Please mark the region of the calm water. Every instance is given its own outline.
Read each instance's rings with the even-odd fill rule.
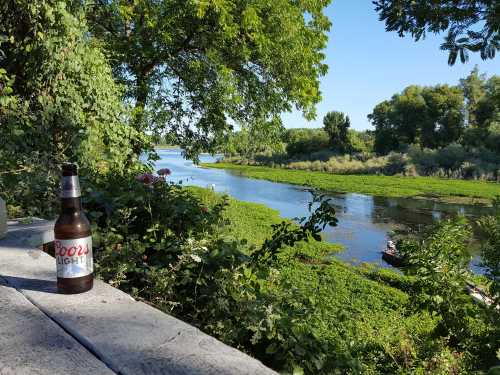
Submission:
[[[363,262],[371,262],[383,267],[389,266],[381,259],[380,251],[384,248],[390,232],[399,228],[410,227],[414,228],[431,223],[441,218],[459,213],[471,217],[485,213],[487,208],[475,206],[438,203],[426,200],[406,198],[388,198],[349,193],[345,194],[329,194],[337,212],[338,226],[326,228],[323,234],[326,240],[344,245],[345,250],[337,255],[341,259],[354,263]],[[311,193],[303,188],[293,185],[248,178],[229,171],[197,167],[190,161],[183,159],[179,150],[160,150],[159,154],[161,158],[156,164],[158,168],[168,167],[172,170],[171,181],[181,181],[186,185],[193,185],[205,187],[214,185],[216,191],[226,193],[240,200],[264,204],[279,211],[282,217],[291,218],[307,216],[307,205],[312,199]],[[206,155],[201,155],[201,162],[213,162],[216,158]]]

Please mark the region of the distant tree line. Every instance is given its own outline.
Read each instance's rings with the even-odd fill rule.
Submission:
[[[328,112],[323,119],[323,128],[299,128],[285,129],[269,134],[263,133],[266,127],[254,127],[251,132],[245,129],[232,134],[224,146],[223,152],[232,158],[225,160],[235,162],[268,165],[284,168],[309,170],[345,174],[397,174],[492,180],[500,180],[500,76],[487,77],[476,68],[456,86],[440,85],[425,87],[412,85],[376,106],[368,117],[375,130],[358,131],[350,128],[351,122],[347,114],[337,111]]]
[[[379,103],[368,117],[375,128],[375,140],[374,149],[377,154],[384,155],[392,151],[403,151],[409,145],[414,144],[424,148],[435,149],[443,147],[455,142],[460,143],[467,147],[484,147],[495,152],[500,152],[500,76],[493,76],[489,79],[480,74],[476,66],[469,76],[461,80],[459,86],[438,85],[430,87],[410,86],[390,99]]]

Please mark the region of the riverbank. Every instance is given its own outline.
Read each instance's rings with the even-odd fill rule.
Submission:
[[[171,149],[174,150],[178,150],[181,148],[177,145],[159,144],[158,144],[153,147],[156,149],[163,150],[167,150]]]
[[[492,182],[446,179],[431,177],[413,177],[366,175],[338,175],[322,172],[282,169],[258,166],[248,166],[225,163],[202,163],[202,167],[231,170],[247,177],[311,187],[326,191],[345,193],[359,193],[377,196],[396,197],[407,197],[431,199],[450,203],[473,204],[489,204],[490,200],[500,195],[500,184]]]

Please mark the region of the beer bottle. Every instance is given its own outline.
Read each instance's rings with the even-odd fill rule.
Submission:
[[[81,196],[76,164],[64,164],[62,168],[61,191],[61,213],[56,222],[54,227],[55,237],[54,243],[57,271],[57,286],[59,293],[68,294],[72,294],[81,293],[90,290],[93,286],[93,264],[91,231],[89,222],[82,209]]]

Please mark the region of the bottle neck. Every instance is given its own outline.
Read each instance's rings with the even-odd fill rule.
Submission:
[[[63,199],[70,198],[79,198],[81,195],[79,181],[78,176],[73,174],[65,174],[63,171],[63,175],[61,181],[61,193],[60,197]]]
[[[79,197],[75,197],[73,198],[61,198],[61,211],[64,213],[72,213],[82,211],[82,207],[81,198]]]

